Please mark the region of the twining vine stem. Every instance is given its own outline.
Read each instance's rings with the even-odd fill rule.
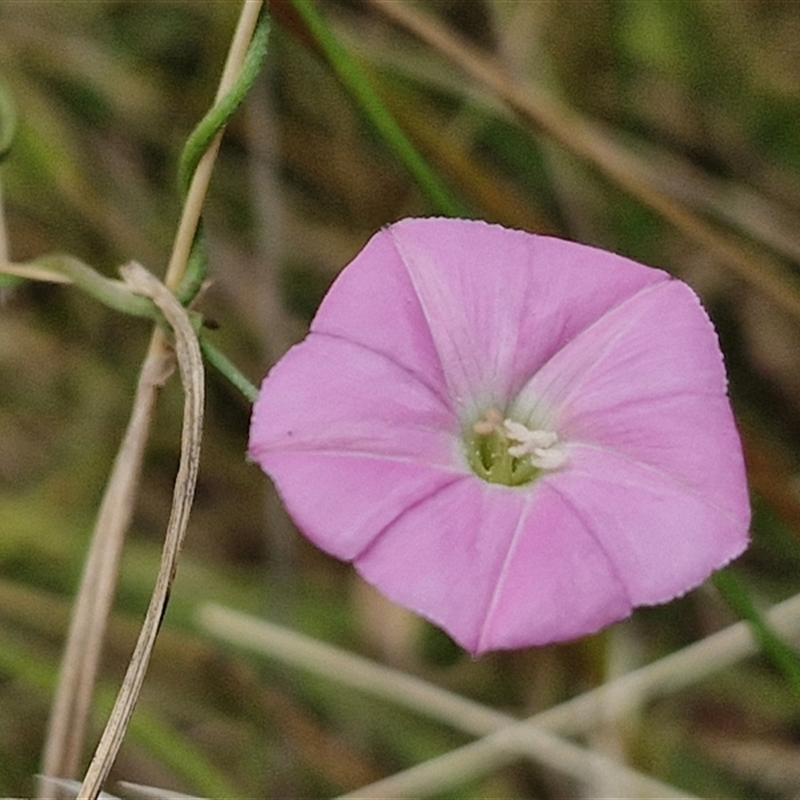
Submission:
[[[66,645],[44,753],[40,796],[51,796],[46,776],[71,778],[76,776],[82,759],[86,728],[107,620],[112,605],[125,533],[129,525],[145,447],[158,392],[173,368],[171,347],[164,333],[158,327],[154,332],[140,374],[129,424],[104,493],[77,598]],[[218,146],[212,141],[209,152],[201,157],[187,194],[167,273],[167,289],[179,286],[185,272]],[[120,695],[121,699],[103,737],[80,797],[93,800],[99,792],[103,780],[112,764],[127,723],[129,698],[135,697],[144,650],[137,647],[137,663],[132,665]],[[218,98],[227,95],[241,74],[248,54],[248,47],[261,14],[262,0],[245,0],[218,91]],[[220,119],[215,135],[219,136],[230,113]]]

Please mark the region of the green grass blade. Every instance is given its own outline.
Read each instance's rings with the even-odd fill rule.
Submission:
[[[470,215],[468,210],[440,179],[405,134],[373,88],[362,68],[341,44],[327,25],[310,0],[292,0],[293,5],[331,65],[340,81],[355,100],[362,112],[422,189],[436,212],[449,216],[461,217]]]
[[[752,598],[742,582],[729,570],[723,570],[713,576],[713,583],[729,607],[739,616],[750,624],[754,636],[764,653],[782,673],[795,694],[800,698],[800,655],[773,631],[753,602]]]

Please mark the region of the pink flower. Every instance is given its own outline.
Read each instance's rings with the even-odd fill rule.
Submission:
[[[472,653],[566,640],[587,634],[628,615],[634,606],[661,603],[681,595],[742,552],[748,542],[749,506],[741,448],[727,396],[723,362],[713,327],[691,288],[667,274],[595,248],[473,221],[409,218],[378,232],[338,278],[323,301],[305,341],[290,350],[265,379],[252,414],[249,453],[273,479],[293,519],[309,539],[335,557],[353,562],[361,575],[389,597],[435,622]]]

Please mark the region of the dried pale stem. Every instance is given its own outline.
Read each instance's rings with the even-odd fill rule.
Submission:
[[[582,784],[600,782],[614,786],[614,798],[635,798],[639,800],[669,798],[676,800],[697,800],[696,796],[647,776],[596,751],[586,749],[539,728],[533,727],[516,737],[506,736],[503,742],[505,758],[510,759],[523,755]],[[408,776],[401,790],[393,778],[377,782],[341,796],[339,800],[378,800],[382,798],[407,798],[428,796],[437,790],[431,786],[428,775],[421,769],[416,791],[410,787]],[[447,773],[450,782],[462,783],[467,775],[474,775],[476,769],[489,770],[497,765],[491,751],[471,752],[464,748],[455,752]],[[413,769],[404,774],[409,776],[415,773]]]
[[[97,796],[117,754],[140,693],[177,566],[190,515],[199,466],[204,400],[204,378],[202,357],[196,334],[186,311],[168,290],[142,267],[134,263],[122,268],[123,276],[135,291],[152,299],[162,312],[174,333],[176,354],[185,396],[180,462],[173,495],[173,503],[163,549],[161,565],[142,629],[116,702],[85,777],[78,798],[92,800]]]
[[[475,742],[355,792],[347,797],[416,797],[444,791],[525,755],[547,763],[550,756],[562,759],[565,771],[586,753],[562,748],[563,742],[540,735],[545,732],[569,735],[583,733],[630,713],[652,699],[692,685],[758,651],[758,646],[747,623],[739,622],[684,649],[623,676],[560,705],[522,721],[392,669],[270,623],[209,604],[200,610],[199,623],[216,638],[250,649],[396,703],[472,734],[486,737]],[[800,630],[800,594],[772,608],[765,616],[772,627],[782,635],[796,638]],[[584,778],[597,776],[585,772],[591,762],[584,760]],[[599,769],[609,771],[613,765],[599,763]],[[627,775],[622,778],[634,781],[637,776]]]
[[[499,64],[459,38],[432,16],[419,12],[412,4],[379,0],[366,0],[372,7],[406,29],[457,65],[474,80],[490,90],[520,116],[550,136],[576,155],[591,163],[615,183],[671,223],[684,234],[707,249],[726,267],[800,321],[800,290],[790,276],[765,258],[756,256],[738,239],[726,235],[691,212],[655,185],[647,165],[615,141],[611,134],[529,84],[523,85],[509,77]]]
[[[43,759],[42,772],[49,776],[75,776],[80,768],[88,716],[109,610],[113,600],[124,535],[131,518],[147,434],[152,418],[158,391],[172,370],[172,360],[166,351],[160,359],[148,359],[141,373],[134,401],[133,412],[115,461],[99,511],[92,541],[84,570],[84,578],[76,603],[68,636]]]
[[[294,666],[312,670],[338,682],[394,702],[474,735],[512,728],[517,719],[408,675],[278,626],[216,606],[205,606],[200,613],[200,623],[215,636],[229,642],[257,650]],[[602,779],[638,797],[689,797],[685,792],[679,793],[667,786],[597,753],[591,752],[539,728],[533,728],[514,747],[514,753],[526,755],[577,780]],[[414,796],[405,790],[382,794],[382,782],[351,793],[348,797]],[[488,758],[494,758],[494,753],[489,751]]]
[[[198,623],[217,639],[260,652],[285,664],[314,672],[342,684],[383,698],[437,719],[474,735],[483,735],[518,721],[511,716],[449,692],[412,676],[281,626],[213,604],[206,604],[198,612]]]
[[[139,784],[126,781],[119,781],[117,784],[121,793],[129,800],[202,800],[202,798],[181,793],[152,786]]]
[[[580,733],[602,724],[619,719],[648,701],[696,683],[750,655],[758,653],[758,646],[747,623],[739,622],[697,643],[555,707],[514,725],[497,731],[475,742],[365,788],[371,797],[420,796],[442,791],[510,762],[518,755],[529,731],[544,728],[564,734]],[[778,633],[797,636],[800,617],[800,594],[775,607],[765,616]]]
[[[83,575],[68,637],[46,742],[42,770],[45,776],[72,778],[78,774],[94,684],[102,648],[106,620],[110,611],[119,568],[119,555],[130,520],[131,509],[159,387],[168,376],[166,366],[171,358],[170,347],[161,331],[155,329],[141,372],[127,431],[106,488]],[[201,160],[187,196],[167,273],[167,285],[171,290],[179,284],[184,272],[218,147],[213,147]],[[241,69],[249,40],[262,5],[261,0],[247,0],[244,4],[219,86],[218,97],[227,92]],[[41,786],[41,793],[47,793],[45,777]]]

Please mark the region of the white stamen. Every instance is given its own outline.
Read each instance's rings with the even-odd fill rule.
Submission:
[[[503,423],[503,427],[509,439],[519,443],[508,447],[508,453],[515,458],[521,458],[528,457],[533,466],[540,469],[554,469],[563,465],[567,459],[566,453],[557,445],[558,437],[555,432],[538,429],[532,430],[520,423],[506,418]]]
[[[534,467],[541,469],[555,469],[562,466],[567,460],[567,455],[562,449],[555,447],[550,449],[537,448],[531,456],[531,462]]]

